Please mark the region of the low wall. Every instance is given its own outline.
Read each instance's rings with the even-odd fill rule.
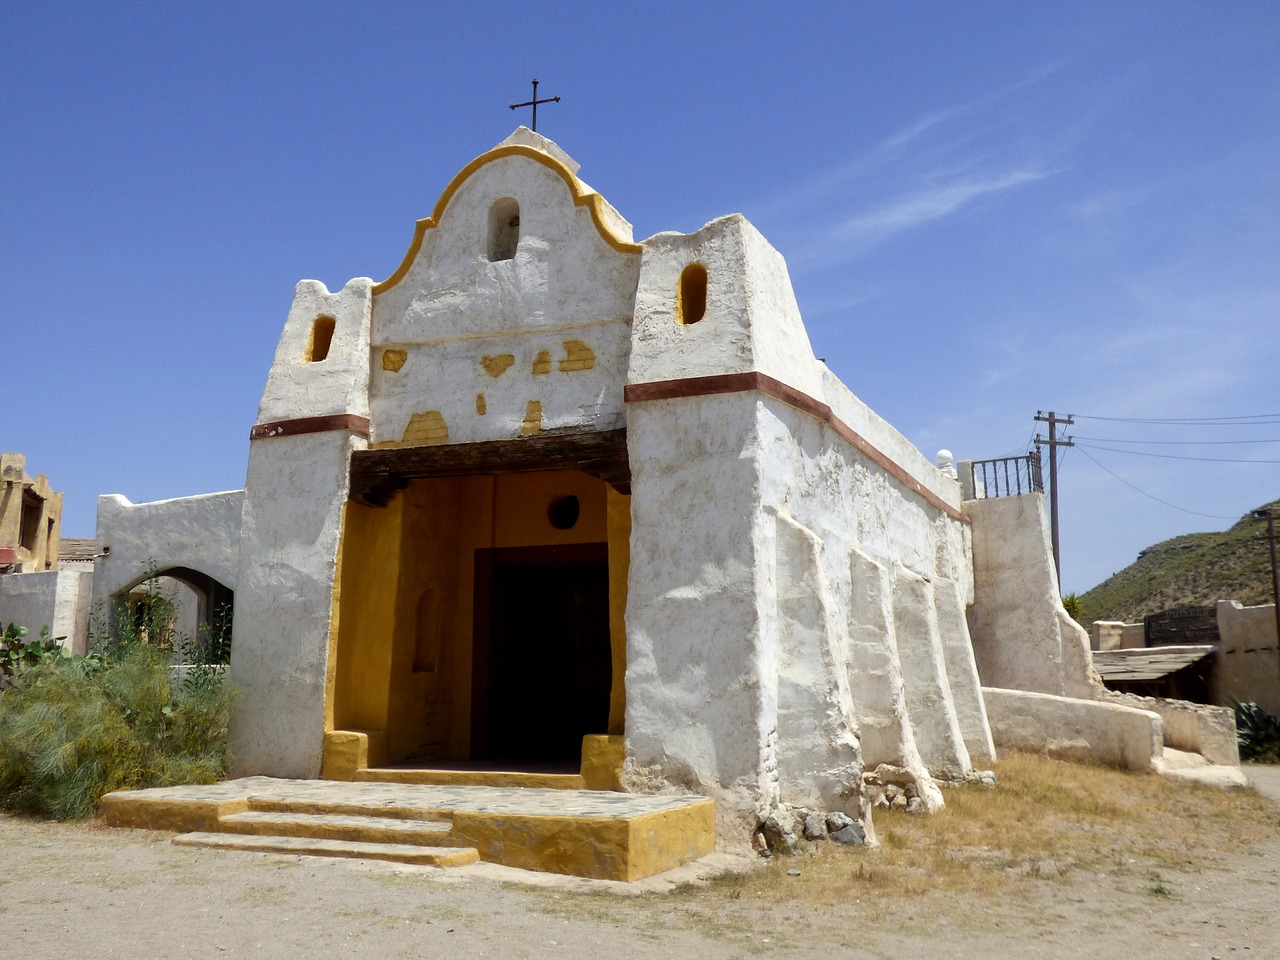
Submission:
[[[1163,721],[1163,745],[1178,750],[1201,754],[1210,764],[1238,766],[1240,762],[1234,712],[1231,708],[1160,698],[1143,697],[1136,694],[1109,692],[1105,695],[1108,702],[1157,713]]]
[[[1163,749],[1163,721],[1158,713],[1112,703],[1013,690],[983,687],[988,720],[997,748],[1009,748],[1040,752],[1059,759],[1091,762],[1139,772],[1153,772]]]
[[[1217,619],[1219,634],[1219,651],[1213,699],[1220,704],[1230,703],[1232,699],[1242,702],[1254,701],[1272,715],[1280,716],[1280,660],[1277,656],[1276,626],[1273,604],[1245,607],[1235,601],[1219,601],[1217,605]]]
[[[91,601],[92,570],[60,569],[53,571],[13,574],[0,577],[0,627],[12,623],[27,627],[29,639],[38,639],[43,627],[48,627],[50,636],[64,639],[62,645],[71,653],[82,654],[87,651]]]

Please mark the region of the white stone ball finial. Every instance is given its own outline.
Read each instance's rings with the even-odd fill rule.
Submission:
[[[943,472],[953,479],[958,477],[957,471],[954,465],[954,460],[952,452],[947,449],[940,449],[935,456],[935,465]]]

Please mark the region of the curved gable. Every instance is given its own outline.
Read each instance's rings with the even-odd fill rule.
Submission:
[[[472,161],[446,187],[429,218],[419,221],[411,248],[395,274],[373,287],[370,405],[371,445],[400,447],[527,437],[547,431],[611,430],[623,426],[623,396],[642,247],[630,241],[628,225],[559,158],[529,145],[505,143]]]

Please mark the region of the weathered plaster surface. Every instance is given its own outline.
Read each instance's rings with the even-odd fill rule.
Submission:
[[[0,578],[0,629],[11,622],[28,628],[28,639],[39,638],[42,628],[48,627],[50,637],[63,640],[62,645],[68,652],[80,654],[86,653],[91,603],[92,571],[64,568],[58,570],[7,575]]]
[[[966,501],[963,507],[973,518],[973,561],[975,600],[969,620],[974,654],[983,685],[1094,700],[1103,689],[1092,668],[1088,634],[1062,608],[1053,564],[1043,494],[1032,494]]]
[[[351,450],[364,442],[344,431],[259,440],[251,445],[244,507],[230,674],[241,700],[233,721],[230,742],[235,775],[262,773],[288,777],[320,776],[328,683],[330,631],[343,505],[347,498],[347,465]]]
[[[876,441],[913,480],[958,511],[959,487],[849,392],[812,355],[781,259],[745,220],[727,216],[688,236],[662,234],[645,241],[628,378],[633,385],[760,372],[804,394],[808,411],[750,390],[732,394],[648,400],[628,406],[628,440],[632,465],[633,555],[629,588],[628,759],[635,775],[692,785],[764,815],[775,803],[863,814],[862,767],[886,762],[911,771],[929,808],[942,805],[928,770],[953,778],[971,771],[968,737],[984,761],[993,755],[962,611],[973,590],[967,525],[926,500],[853,445],[819,414],[825,403],[848,430]],[[683,268],[696,261],[708,270],[707,313],[695,324],[679,324],[673,300]],[[679,704],[672,702],[673,680],[723,669]],[[951,674],[964,702],[961,726]]]
[[[592,193],[568,168],[560,171],[527,155],[500,156],[478,168],[454,191],[436,225],[424,232],[420,248],[403,278],[375,298],[372,317],[373,354],[378,358],[370,389],[373,445],[402,445],[414,416],[431,411],[448,430],[433,441],[453,443],[512,438],[547,431],[613,430],[623,425],[623,392],[640,255],[616,249],[596,225],[590,205],[575,205],[574,191]],[[518,201],[518,243],[511,259],[489,259],[490,210],[506,197]],[[619,218],[610,222],[617,239],[630,241],[630,226]],[[397,369],[387,369],[380,359],[387,350],[405,355]],[[510,142],[550,142],[529,133]]]
[[[95,560],[93,575],[94,607],[106,612],[114,599],[125,594],[152,573],[183,567],[212,578],[233,591],[237,587],[244,491],[229,491],[198,496],[136,504],[117,494],[99,496],[96,535],[104,555]]]
[[[1154,712],[1112,703],[1022,691],[984,687],[983,691],[993,738],[997,746],[1043,753],[1061,759],[1106,764],[1138,772],[1155,772],[1163,752],[1161,716]]]
[[[1216,608],[1219,637],[1219,647],[1214,698],[1220,704],[1229,703],[1231,698],[1243,702],[1255,701],[1271,715],[1280,715],[1280,659],[1277,646],[1275,612],[1272,604],[1245,607],[1235,601],[1219,601]]]
[[[263,424],[296,418],[340,414],[369,415],[369,316],[372,299],[372,281],[366,278],[350,280],[339,292],[330,293],[322,282],[302,279],[296,286],[294,298],[281,335],[259,407],[257,422]],[[309,362],[308,357],[316,320],[323,317],[333,318],[333,331],[327,354],[323,360]]]
[[[1191,703],[1186,701],[1144,697],[1132,694],[1107,691],[1104,699],[1109,702],[1157,713],[1163,720],[1164,745],[1173,749],[1198,754],[1212,765],[1238,766],[1240,762],[1234,710],[1228,707]]]

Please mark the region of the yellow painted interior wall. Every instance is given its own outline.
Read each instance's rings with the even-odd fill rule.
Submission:
[[[415,480],[384,509],[347,504],[335,605],[336,636],[332,693],[332,729],[386,730],[391,763],[414,759],[464,759],[470,757],[474,559],[476,549],[609,542],[610,622],[613,665],[609,733],[621,734],[625,707],[625,607],[630,525],[629,498],[581,471]],[[581,517],[571,530],[558,530],[549,523],[549,507],[557,498],[577,495]]]
[[[344,512],[337,608],[337,636],[333,693],[333,720],[335,729],[383,729],[386,722],[389,690],[385,681],[391,670],[391,642],[395,626],[395,608],[391,601],[400,563],[403,502],[399,497],[383,509],[348,502]]]

